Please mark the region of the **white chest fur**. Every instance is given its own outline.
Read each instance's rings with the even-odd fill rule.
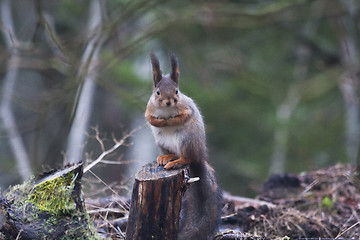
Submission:
[[[154,113],[154,116],[157,116],[159,118],[165,118],[174,117],[179,114],[179,113],[178,109],[174,108],[160,107],[156,109]]]
[[[157,145],[166,149],[172,153],[179,156],[180,155],[180,146],[179,148],[181,141],[180,136],[181,126],[167,127],[159,128],[152,126],[151,127]]]

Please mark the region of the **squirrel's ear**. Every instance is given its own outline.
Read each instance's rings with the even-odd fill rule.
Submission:
[[[150,56],[152,65],[153,73],[153,78],[155,87],[162,78],[162,73],[160,69],[160,66],[158,58],[156,57],[154,53],[150,53]]]
[[[178,84],[178,80],[180,72],[179,71],[178,59],[177,58],[174,54],[172,54],[170,55],[171,59],[171,72],[170,76],[173,81],[177,84]]]

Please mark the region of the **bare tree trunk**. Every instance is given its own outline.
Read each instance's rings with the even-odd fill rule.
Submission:
[[[276,173],[280,173],[284,172],[285,167],[285,163],[288,146],[289,124],[292,115],[298,104],[300,97],[298,90],[294,87],[290,87],[286,98],[283,103],[278,106],[276,113],[276,118],[278,123],[275,130],[274,137],[274,147],[273,154],[271,159],[270,172],[271,174]]]
[[[1,3],[1,18],[3,26],[3,34],[7,48],[11,54],[10,60],[7,65],[7,71],[3,81],[4,85],[2,89],[1,110],[1,116],[3,120],[4,126],[10,141],[10,147],[14,155],[17,165],[18,171],[23,180],[27,180],[32,174],[29,157],[21,136],[18,130],[14,114],[12,110],[11,102],[18,74],[17,66],[19,61],[19,52],[17,48],[19,44],[15,35],[15,30],[12,19],[10,0],[3,0]]]
[[[341,78],[339,85],[344,100],[345,122],[345,138],[346,150],[348,158],[351,163],[356,164],[358,153],[359,140],[360,134],[359,136],[360,131],[359,126],[360,122],[359,119],[359,99],[357,95],[357,89],[358,77],[354,73],[346,72]]]
[[[358,149],[360,141],[360,125],[359,110],[360,104],[358,95],[359,87],[359,61],[357,53],[358,48],[354,40],[355,25],[355,22],[352,17],[345,17],[338,19],[337,26],[335,30],[339,41],[341,60],[344,67],[345,71],[340,80],[339,86],[343,96],[344,101],[345,119],[345,139],[347,155],[351,163],[356,164],[358,153]],[[342,1],[343,5],[351,10],[351,5],[348,5],[348,1]]]
[[[78,91],[77,98],[74,105],[74,118],[69,135],[66,154],[66,163],[75,163],[82,160],[82,150],[84,146],[86,137],[86,133],[91,115],[92,105],[92,100],[94,97],[96,84],[95,81],[97,74],[96,66],[99,60],[100,51],[105,38],[102,29],[103,16],[102,15],[102,0],[92,0],[90,6],[88,31],[91,35],[87,46],[83,54],[78,74],[78,78],[84,78],[83,85],[80,85]]]
[[[269,174],[280,173],[284,172],[285,168],[286,157],[288,149],[289,125],[292,116],[301,98],[301,94],[298,88],[297,84],[302,81],[306,79],[308,73],[310,53],[310,50],[307,45],[300,41],[296,48],[296,60],[294,68],[293,77],[293,82],[288,90],[287,95],[282,103],[278,107],[276,111],[276,115],[277,125],[275,129],[274,138],[274,148],[272,156],[270,162],[270,167]],[[305,26],[302,32],[302,36],[306,38],[310,36],[315,30],[318,26],[313,22],[308,22]],[[315,15],[318,6],[315,4],[312,9]]]
[[[286,156],[288,148],[289,124],[293,113],[297,106],[301,98],[301,94],[297,86],[297,82],[302,81],[306,78],[308,71],[308,60],[310,56],[310,52],[307,46],[301,43],[297,47],[297,60],[295,64],[294,71],[294,76],[292,85],[288,89],[287,95],[283,103],[278,106],[276,113],[277,125],[275,129],[274,138],[274,147],[273,154],[271,159],[270,168],[270,173],[280,173],[284,172],[285,166]]]

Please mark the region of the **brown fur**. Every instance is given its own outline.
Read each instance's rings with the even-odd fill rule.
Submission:
[[[190,185],[184,196],[178,240],[207,240],[211,238],[216,230],[220,219],[221,199],[221,191],[217,183],[214,171],[208,162],[208,156],[206,146],[206,139],[203,120],[201,115],[196,105],[190,98],[179,92],[178,87],[179,70],[177,58],[171,54],[171,74],[163,76],[161,72],[159,62],[155,55],[151,53],[151,60],[153,67],[153,78],[154,84],[153,93],[148,103],[145,115],[146,119],[152,128],[155,139],[163,155],[159,156],[157,160],[159,165],[164,165],[165,169],[177,168],[186,164],[190,164],[190,177],[200,177],[200,180]]]
[[[152,115],[154,106],[155,105],[149,104],[151,105],[147,107],[145,117],[148,122],[152,125],[156,127],[176,126],[185,124],[186,122],[190,120],[191,115],[191,111],[187,108],[181,109],[179,114],[173,117],[165,118],[158,118]]]

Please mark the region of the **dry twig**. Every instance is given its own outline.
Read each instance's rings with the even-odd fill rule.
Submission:
[[[109,149],[107,150],[105,150],[104,144],[102,140],[99,136],[99,133],[96,127],[95,129],[95,137],[99,143],[103,152],[99,155],[97,159],[94,160],[94,161],[84,168],[84,173],[88,171],[93,167],[100,162],[109,154],[113,152],[121,146],[125,145],[126,140],[134,134],[140,128],[137,128],[133,130],[129,133],[124,135],[122,139],[118,140],[113,135],[113,140],[115,144]]]

